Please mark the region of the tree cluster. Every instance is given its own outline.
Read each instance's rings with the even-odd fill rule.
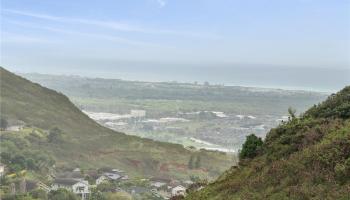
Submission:
[[[248,158],[253,158],[258,155],[259,150],[260,151],[263,144],[263,143],[262,139],[253,134],[246,136],[246,140],[245,142],[242,146],[242,150],[240,151],[239,156],[241,159]]]

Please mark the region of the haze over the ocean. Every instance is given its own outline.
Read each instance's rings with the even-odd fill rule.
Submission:
[[[37,0],[27,0],[25,4],[20,0],[2,0],[1,15],[2,30],[1,39],[1,65],[15,72],[33,72],[53,74],[72,74],[85,76],[154,81],[207,82],[222,84],[318,90],[321,91],[335,91],[350,83],[350,1],[346,0],[333,1],[329,0],[253,0],[249,1],[227,0],[208,0],[198,1],[176,0],[143,0],[137,1],[109,0],[92,1],[78,0],[74,1],[66,0],[55,1]]]

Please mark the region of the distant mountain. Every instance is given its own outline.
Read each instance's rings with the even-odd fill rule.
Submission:
[[[58,129],[62,131],[62,140],[56,143],[51,143],[45,140],[30,143],[26,148],[35,150],[39,150],[46,153],[54,158],[57,168],[66,168],[79,167],[84,168],[113,167],[123,169],[132,175],[143,176],[164,176],[177,177],[188,180],[188,176],[195,171],[188,169],[187,164],[192,155],[196,155],[201,157],[201,169],[196,169],[196,171],[211,176],[215,176],[232,165],[230,156],[216,152],[188,150],[179,145],[167,143],[157,142],[147,139],[143,139],[133,136],[129,136],[122,133],[116,132],[101,126],[91,119],[72,104],[68,98],[62,94],[39,85],[14,74],[0,67],[1,85],[1,118],[11,122],[19,122],[24,123],[28,126],[35,127],[48,132],[54,128]],[[3,133],[1,138],[3,143],[11,136],[2,137],[9,133]],[[30,136],[23,135],[23,138],[28,139]]]
[[[330,96],[327,100],[320,104],[311,108],[307,111],[299,118],[293,118],[287,122],[283,123],[278,127],[269,132],[262,146],[254,151],[257,155],[252,158],[247,158],[241,159],[238,167],[233,167],[222,175],[219,179],[197,192],[193,192],[185,198],[189,200],[225,200],[248,199],[293,199],[297,200],[306,199],[350,199],[350,86],[348,86],[336,94]]]

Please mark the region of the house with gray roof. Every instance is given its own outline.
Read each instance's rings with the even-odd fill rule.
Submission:
[[[116,181],[122,178],[123,176],[117,173],[105,172],[107,173],[103,173],[100,177],[96,179],[96,185],[98,185],[106,181]]]
[[[88,181],[80,179],[64,178],[57,178],[59,179],[55,179],[52,185],[51,190],[57,190],[61,188],[65,189],[74,193],[82,198],[82,200],[84,200],[88,199],[89,194],[89,192],[90,194]]]

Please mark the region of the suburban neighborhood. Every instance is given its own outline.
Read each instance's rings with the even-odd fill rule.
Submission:
[[[130,199],[170,199],[173,197],[182,196],[186,196],[186,188],[193,184],[194,182],[190,180],[186,181],[182,181],[161,177],[152,177],[148,179],[143,178],[137,179],[132,179],[122,170],[118,169],[104,168],[96,170],[81,170],[79,167],[72,170],[52,174],[47,178],[50,180],[48,184],[38,181],[26,180],[26,171],[24,170],[19,174],[12,174],[6,173],[6,166],[2,164],[0,166],[0,175],[2,180],[6,179],[17,178],[20,180],[17,184],[13,182],[10,186],[11,195],[18,195],[38,190],[43,191],[47,193],[51,193],[56,191],[63,190],[73,193],[82,200],[94,199],[93,196],[99,193],[107,192],[116,194],[121,193],[130,196]]]

